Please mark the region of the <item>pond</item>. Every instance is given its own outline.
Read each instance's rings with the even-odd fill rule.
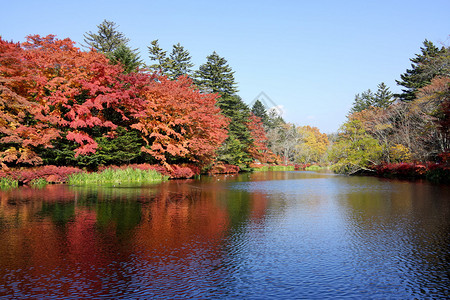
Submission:
[[[450,187],[422,182],[411,182],[365,177],[348,177],[319,172],[264,172],[231,176],[202,177],[196,180],[181,180],[146,186],[82,187],[52,185],[39,189],[25,187],[0,192],[0,299],[21,298],[45,298],[184,299],[188,298],[217,299],[231,298],[260,299],[386,298],[395,299],[420,298],[448,298],[450,291]]]

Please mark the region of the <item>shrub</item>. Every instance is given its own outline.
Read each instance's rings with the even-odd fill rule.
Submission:
[[[376,172],[378,176],[386,177],[405,178],[411,178],[409,179],[418,178],[424,178],[427,171],[427,167],[423,164],[411,163],[396,163],[390,164],[385,163],[372,167]]]
[[[239,173],[240,169],[239,166],[232,165],[220,163],[215,163],[211,168],[208,173],[211,175],[222,174],[235,174]]]
[[[191,178],[195,175],[193,171],[188,167],[178,166],[175,165],[171,166],[172,170],[170,172],[169,170],[170,176],[171,178],[176,179],[184,179]]]
[[[9,176],[12,180],[17,180],[19,184],[28,184],[35,180],[42,179],[48,182],[57,182],[61,183],[66,181],[68,176],[72,174],[82,172],[82,170],[78,168],[72,167],[60,167],[49,165],[45,166],[23,169],[11,169],[7,171],[1,171],[0,176],[1,177]]]
[[[429,166],[429,169],[426,174],[426,178],[431,181],[433,182],[444,183],[450,183],[450,167],[440,164],[434,164]]]
[[[394,178],[417,179],[423,179],[425,178],[433,182],[446,183],[450,182],[450,168],[447,164],[431,163],[398,163],[390,164],[385,163],[372,167],[376,172],[378,176]]]

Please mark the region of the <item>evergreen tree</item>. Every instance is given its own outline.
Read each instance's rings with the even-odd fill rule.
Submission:
[[[370,89],[360,94],[355,95],[355,99],[352,107],[350,111],[351,114],[356,112],[360,112],[371,107],[387,108],[392,104],[393,100],[393,96],[388,87],[383,82],[377,85],[378,90],[374,94]]]
[[[167,71],[170,65],[170,61],[168,57],[167,56],[167,51],[163,51],[163,50],[159,45],[158,40],[154,40],[151,42],[151,46],[148,46],[149,56],[150,59],[155,62],[157,62],[149,66],[149,69],[155,72],[158,72],[164,75],[167,74]]]
[[[192,70],[191,68],[195,65],[191,61],[191,57],[188,51],[182,46],[178,43],[179,44],[173,45],[172,52],[169,57],[168,68],[167,73],[169,78],[173,80],[177,79],[180,76],[185,75],[192,76]]]
[[[445,47],[441,49],[439,54],[431,58],[421,65],[421,70],[422,72],[419,78],[426,79],[431,77],[433,78],[437,76],[446,77],[450,77],[450,47]]]
[[[403,89],[401,94],[396,95],[400,100],[405,101],[413,101],[416,97],[417,90],[429,84],[434,77],[439,74],[433,73],[425,73],[422,66],[434,58],[445,52],[445,48],[444,47],[440,49],[431,42],[426,39],[423,43],[424,47],[421,47],[421,54],[416,54],[416,57],[409,60],[413,63],[411,65],[412,69],[407,69],[405,73],[400,75],[401,80],[396,81],[398,85],[405,87],[405,89]]]
[[[392,104],[393,100],[393,95],[385,84],[384,81],[377,86],[378,89],[374,95],[374,101],[373,106],[382,108],[386,108],[388,107]]]
[[[242,100],[239,96],[234,95],[232,96],[223,96],[218,99],[217,105],[221,109],[222,113],[230,119],[229,128],[228,127],[229,135],[227,139],[219,150],[218,153],[218,160],[222,161],[229,164],[240,166],[241,169],[245,169],[253,160],[249,152],[252,141],[251,134],[246,124],[249,122],[250,110],[246,104]]]
[[[268,119],[269,129],[275,129],[286,124],[285,120],[282,117],[277,109],[273,108],[269,110],[268,115]]]
[[[264,126],[264,127],[268,128],[269,126],[269,117],[264,106],[260,100],[256,100],[252,107],[251,112],[256,116],[260,118]]]
[[[375,100],[375,96],[372,91],[369,89],[366,91],[355,95],[355,99],[352,107],[350,111],[351,114],[356,112],[360,112],[372,106]]]
[[[234,76],[234,72],[223,57],[220,57],[215,51],[207,57],[207,62],[199,67],[199,70],[195,72],[195,82],[197,86],[205,92],[212,93],[218,93],[223,96],[226,95],[233,95],[238,92]]]
[[[106,54],[111,53],[118,49],[120,45],[126,45],[129,41],[122,32],[117,31],[118,26],[112,21],[105,20],[98,26],[98,32],[96,33],[89,32],[84,35],[84,42],[87,44],[83,47],[92,47],[98,51]]]
[[[111,53],[108,56],[113,64],[117,64],[120,63],[124,67],[124,71],[125,73],[129,73],[137,70],[142,64],[142,62],[138,54],[127,46],[123,44]]]

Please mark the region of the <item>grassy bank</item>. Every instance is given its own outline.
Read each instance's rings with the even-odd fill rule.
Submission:
[[[269,167],[269,171],[293,171],[295,170],[295,166],[291,165],[293,166],[287,165],[288,166],[278,165],[274,165],[276,166],[271,166]]]
[[[295,170],[295,166],[291,165],[258,165],[256,166],[252,166],[252,170],[256,172],[265,171],[293,171]]]
[[[318,165],[312,165],[305,168],[306,171],[316,171],[321,170],[326,168],[324,167],[322,167]]]
[[[14,188],[18,187],[18,181],[10,178],[8,177],[3,177],[1,178],[0,179],[0,189],[5,189]]]
[[[168,179],[168,176],[165,176],[158,172],[154,170],[145,170],[129,168],[124,169],[106,169],[101,172],[95,173],[76,173],[68,176],[67,183],[73,185],[98,184],[111,184],[134,183],[152,183],[164,181]]]

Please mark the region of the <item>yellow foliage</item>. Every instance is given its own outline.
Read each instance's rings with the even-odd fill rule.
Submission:
[[[297,129],[300,136],[300,143],[296,147],[296,161],[298,162],[305,163],[320,162],[325,154],[327,150],[329,143],[328,137],[325,133],[321,133],[317,127],[306,126],[302,126]]]
[[[394,162],[410,162],[412,156],[410,150],[405,146],[401,144],[395,144],[395,145],[391,147],[389,152],[391,160]]]

